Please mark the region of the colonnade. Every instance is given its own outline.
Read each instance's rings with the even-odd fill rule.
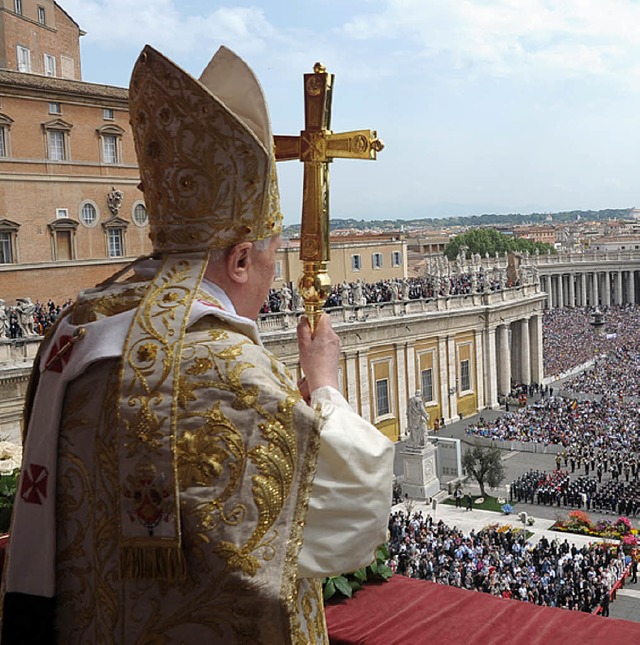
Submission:
[[[630,269],[595,269],[589,270],[562,271],[540,275],[541,289],[547,293],[546,308],[597,306],[605,306],[629,304],[635,304],[639,301],[638,296],[638,290],[640,286],[640,276],[637,270]]]
[[[491,346],[485,356],[488,392],[495,392],[498,397],[507,395],[511,389],[512,382],[522,384],[543,383],[542,328],[542,315],[538,314],[504,323],[496,326],[495,333],[487,332],[488,343],[495,342],[495,352]],[[495,384],[491,381],[495,374]],[[489,401],[490,405],[495,402]]]

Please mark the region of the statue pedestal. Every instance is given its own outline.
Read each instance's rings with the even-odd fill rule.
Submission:
[[[412,499],[423,499],[434,496],[440,491],[440,483],[436,473],[436,447],[428,441],[422,449],[404,445],[400,452],[403,464],[404,479],[402,483],[402,494]]]

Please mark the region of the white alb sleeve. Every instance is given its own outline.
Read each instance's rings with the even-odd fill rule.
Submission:
[[[299,576],[304,577],[322,577],[351,572],[374,561],[376,547],[386,541],[391,498],[393,468],[394,444],[376,428],[354,412],[339,392],[331,387],[322,387],[311,393],[311,402],[325,419],[321,433],[317,469],[310,496],[298,566]]]

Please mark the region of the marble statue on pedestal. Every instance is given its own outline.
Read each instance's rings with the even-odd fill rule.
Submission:
[[[284,281],[280,290],[280,310],[283,312],[291,311],[292,295],[291,291],[285,282]]]
[[[418,390],[414,396],[409,398],[407,410],[407,416],[408,446],[416,448],[422,448],[425,444],[425,436],[427,432],[427,428],[430,417],[424,406],[424,403],[421,391]]]
[[[16,310],[18,318],[18,323],[23,337],[32,336],[37,335],[34,326],[34,320],[33,316],[35,312],[35,306],[29,297],[24,298],[18,298],[16,301]]]
[[[341,303],[343,307],[350,305],[350,287],[346,280],[342,283],[340,292],[341,294]]]

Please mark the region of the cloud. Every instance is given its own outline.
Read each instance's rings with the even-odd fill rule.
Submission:
[[[105,49],[119,49],[123,47],[138,49],[146,42],[162,47],[163,51],[171,55],[181,54],[185,55],[196,54],[203,50],[210,52],[209,42],[223,42],[234,48],[241,45],[244,52],[259,52],[267,47],[267,42],[276,36],[276,31],[259,8],[223,6],[196,14],[190,14],[184,9],[177,10],[176,0],[147,0],[143,3],[126,0],[64,0],[64,8],[88,34],[84,37],[86,42],[99,45]]]
[[[637,26],[640,22],[640,4],[633,0],[563,0],[559,2],[548,0],[463,0],[452,2],[437,0],[388,0],[381,11],[359,14],[344,24],[343,33],[354,40],[377,42],[394,41],[405,49],[410,41],[417,50],[408,49],[412,56],[430,62],[445,61],[446,70],[457,69],[469,75],[516,76],[528,80],[562,80],[587,77],[605,79],[619,84],[628,83],[630,78],[636,83],[640,75],[640,40],[637,36]]]
[[[459,79],[509,78],[538,83],[572,80],[602,80],[620,87],[640,89],[640,41],[637,37],[637,26],[640,22],[640,4],[635,0],[375,0],[351,5],[370,9],[355,15],[331,2],[324,4],[324,19],[311,25],[301,19],[289,21],[285,3],[276,1],[266,9],[232,0],[220,3],[150,0],[142,3],[125,0],[64,0],[64,7],[87,33],[83,41],[107,51],[136,51],[147,41],[172,57],[185,58],[211,52],[222,41],[246,57],[277,63],[279,69],[307,66],[309,48],[332,63],[332,70],[348,81],[372,82],[383,77],[408,78],[418,70],[426,81],[442,78],[452,83]]]

